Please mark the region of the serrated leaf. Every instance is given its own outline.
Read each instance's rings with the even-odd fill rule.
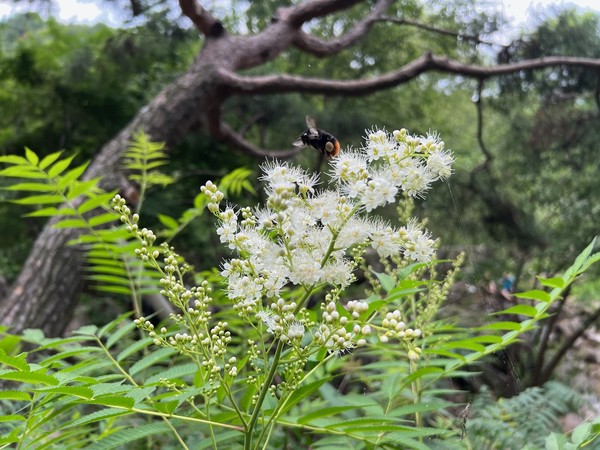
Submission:
[[[32,182],[28,183],[16,183],[2,188],[10,191],[17,191],[38,192],[56,192],[56,187],[49,184],[43,183],[39,183]]]
[[[99,397],[87,400],[83,403],[88,404],[96,404],[105,406],[110,407],[117,407],[127,409],[129,410],[133,408],[135,404],[135,400],[130,397],[119,395],[104,395]]]
[[[375,274],[379,281],[382,287],[386,292],[390,292],[395,286],[395,280],[389,275],[385,273],[381,273],[373,272]]]
[[[135,322],[129,322],[123,326],[121,326],[118,330],[111,334],[106,343],[106,348],[110,349],[113,345],[121,340],[125,336],[131,333],[136,327]]]
[[[68,178],[63,178],[59,183],[59,187],[65,188],[68,186],[66,198],[69,200],[73,200],[83,194],[93,195],[92,193],[96,186],[99,180],[98,178],[82,181],[76,179],[72,181],[69,181]]]
[[[28,162],[26,158],[16,155],[0,155],[0,163],[16,164],[19,165],[27,164]]]
[[[85,220],[77,218],[70,219],[64,219],[59,221],[52,226],[57,229],[64,228],[75,229],[82,228],[86,229],[90,227]]]
[[[31,398],[28,392],[17,391],[11,390],[2,390],[4,391],[0,391],[0,400],[26,401],[30,401],[32,399]]]
[[[130,413],[123,410],[111,408],[106,408],[83,416],[65,425],[65,428],[74,427],[84,425],[101,421],[110,418],[125,415]]]
[[[0,364],[4,364],[17,369],[21,371],[29,371],[30,369],[29,365],[26,360],[26,354],[22,353],[15,357],[5,354],[4,350],[0,349]]]
[[[90,218],[89,221],[90,226],[94,228],[95,227],[108,223],[115,222],[118,218],[111,212],[101,214],[97,215]]]
[[[62,172],[68,168],[72,161],[76,157],[73,155],[58,161],[51,166],[48,171],[48,175],[50,178],[54,178],[61,174]]]
[[[178,228],[179,224],[176,219],[170,216],[163,214],[158,214],[158,218],[161,223],[166,227],[171,230]]]
[[[53,163],[60,157],[63,152],[64,151],[59,151],[52,153],[43,158],[41,162],[40,161],[39,166],[41,169],[45,169]]]
[[[24,217],[50,217],[55,216],[60,214],[60,210],[58,208],[54,207],[48,207],[40,209],[39,209],[29,213],[25,214],[24,213]]]
[[[527,316],[531,317],[535,317],[538,313],[537,309],[529,305],[519,304],[494,314],[518,314]]]
[[[47,175],[38,169],[34,167],[28,166],[20,166],[14,166],[8,167],[0,171],[0,176],[21,178],[30,179],[47,179]]]
[[[108,193],[95,195],[86,200],[77,208],[79,213],[83,214],[96,208],[102,205],[108,205],[114,196],[115,192],[110,192]]]
[[[532,290],[513,294],[518,298],[531,299],[546,303],[551,301],[552,299],[549,293],[541,290]]]
[[[281,414],[285,413],[302,400],[310,395],[319,389],[323,384],[328,382],[332,377],[323,377],[323,378],[305,385],[303,385],[296,389],[290,396],[284,406],[281,410]]]
[[[54,393],[66,395],[80,398],[85,399],[91,399],[93,396],[93,390],[87,387],[77,386],[60,386],[56,387],[33,389],[34,392]]]
[[[117,355],[117,361],[120,362],[126,358],[138,352],[152,344],[153,340],[152,338],[146,338],[135,342],[124,349]]]
[[[537,278],[540,283],[541,284],[546,287],[553,288],[557,288],[561,289],[564,287],[565,283],[564,279],[560,277],[546,278],[540,277],[538,276]]]
[[[96,291],[117,294],[130,296],[132,292],[130,288],[123,286],[116,286],[100,285],[98,285],[93,287]]]
[[[146,437],[158,434],[162,434],[170,432],[170,430],[167,425],[161,422],[156,422],[148,424],[132,427],[128,427],[115,432],[105,437],[86,448],[86,450],[110,450],[118,447],[131,448],[125,444],[127,444]]]
[[[0,379],[16,381],[33,384],[58,385],[59,381],[55,377],[45,374],[45,369],[40,369],[42,370],[31,372],[27,372],[11,371],[0,373]]]
[[[26,158],[32,165],[37,166],[38,162],[39,162],[39,158],[37,154],[27,147],[25,147],[25,154]]]
[[[12,204],[13,203],[24,205],[49,204],[59,204],[63,202],[64,198],[60,195],[47,195],[38,195],[30,196],[19,199],[11,200]]]
[[[177,353],[177,350],[170,348],[160,348],[149,355],[143,358],[138,361],[129,369],[129,373],[133,376],[145,369],[159,362],[167,359],[171,356]]]
[[[158,382],[162,379],[172,380],[175,379],[180,379],[185,377],[194,375],[198,369],[197,365],[193,363],[183,364],[174,366],[168,369],[162,371],[152,376],[145,381],[146,386],[147,385]]]
[[[583,443],[590,435],[592,428],[592,424],[588,422],[584,422],[576,427],[573,431],[571,435],[571,439],[574,444],[579,445]]]
[[[24,421],[28,420],[24,416],[16,414],[11,414],[13,415],[0,415],[0,423],[5,422]]]
[[[334,416],[340,413],[357,409],[357,406],[336,406],[332,407],[320,408],[308,414],[298,418],[297,421],[300,424],[305,424],[320,418]]]

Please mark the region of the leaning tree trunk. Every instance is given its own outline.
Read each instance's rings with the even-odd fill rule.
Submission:
[[[51,220],[38,236],[19,276],[0,303],[0,324],[10,327],[10,331],[18,333],[27,328],[41,328],[48,336],[60,335],[68,324],[78,300],[81,286],[81,272],[84,261],[82,252],[75,246],[66,246],[69,240],[77,238],[81,230],[73,229],[57,229],[52,226],[58,220]],[[117,189],[123,186],[123,177],[119,175],[119,160],[134,132],[144,130],[154,141],[164,141],[172,145],[176,143],[192,129],[199,125],[200,119],[198,112],[205,101],[209,101],[213,90],[211,81],[215,78],[205,67],[195,64],[190,71],[166,88],[147,105],[141,109],[135,117],[115,138],[105,145],[94,159],[85,175],[86,179],[103,175],[103,187],[107,189]]]

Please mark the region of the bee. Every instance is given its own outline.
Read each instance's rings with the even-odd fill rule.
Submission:
[[[293,145],[298,147],[305,146],[310,146],[320,151],[322,155],[324,155],[326,159],[337,156],[340,151],[340,144],[336,137],[334,137],[331,133],[317,128],[315,120],[311,117],[307,115],[306,118],[306,124],[308,129],[301,134],[296,141],[293,142]]]

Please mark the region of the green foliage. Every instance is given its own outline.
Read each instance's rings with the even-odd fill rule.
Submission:
[[[495,401],[489,393],[485,390],[477,396],[470,409],[471,413],[467,423],[467,438],[474,448],[505,449],[542,448],[549,434],[559,427],[559,418],[570,412],[577,412],[583,405],[583,401],[579,394],[571,388],[557,382],[549,382],[541,387],[533,387],[526,389],[514,397]]]
[[[160,277],[164,293],[179,310],[170,327],[156,328],[149,320],[120,317],[103,327],[85,326],[68,338],[46,338],[38,331],[27,331],[20,337],[5,334],[0,344],[0,379],[15,386],[2,394],[3,412],[0,422],[5,446],[16,444],[21,448],[113,448],[151,437],[159,445],[187,447],[194,441],[208,447],[242,445],[245,435],[253,433],[257,444],[276,449],[286,445],[320,448],[342,447],[347,448],[397,447],[422,449],[448,442],[460,432],[443,426],[424,426],[436,422],[452,403],[445,399],[441,380],[470,375],[463,369],[508,346],[535,327],[570,284],[600,258],[591,243],[562,276],[539,280],[548,291],[534,290],[516,295],[525,301],[500,313],[520,315],[524,320],[493,322],[475,329],[462,328],[434,319],[455,276],[451,270],[440,283],[433,264],[388,265],[383,272],[372,272],[373,293],[367,300],[366,318],[381,308],[398,310],[409,329],[421,329],[421,333],[392,346],[373,340],[363,349],[357,349],[343,357],[320,349],[308,356],[305,373],[298,378],[296,362],[262,330],[245,328],[236,311],[215,293],[215,325],[201,319],[212,315],[201,307],[213,290],[206,281],[190,290],[198,301],[192,309],[186,291],[176,291],[168,280],[190,278],[191,268],[167,246],[155,247],[151,230],[139,231],[140,244],[127,243],[122,228],[98,229],[89,213],[107,198],[97,187],[98,180],[80,181],[85,164],[71,168],[72,158],[54,154],[41,158],[28,149],[23,156],[5,156],[0,161],[8,165],[0,174],[25,180],[11,185],[28,195],[15,201],[28,205],[43,201],[46,215],[55,215],[59,227],[84,227],[91,231],[77,241],[89,246],[90,273],[106,290],[139,296]],[[163,152],[140,133],[125,162],[138,182],[152,186],[153,169],[164,164]],[[229,193],[248,188],[249,171],[241,169],[223,179]],[[197,336],[212,336],[200,356],[187,343],[190,330]],[[119,208],[128,233],[137,234],[139,217]],[[231,329],[228,359],[218,353],[226,322]],[[554,413],[539,418],[546,426],[563,409],[559,394],[552,393]],[[268,379],[277,375],[283,381],[275,396],[267,395]],[[541,396],[533,389],[518,401],[529,403]],[[184,223],[166,216],[160,220],[173,229]],[[216,194],[202,191],[207,200],[196,202],[198,210]],[[148,337],[135,337],[136,326],[148,332]],[[19,342],[34,350],[17,353]],[[336,314],[350,318],[349,312],[340,306]],[[542,436],[541,425],[526,432]],[[165,264],[156,262],[159,251],[165,254]],[[128,281],[127,290],[119,291],[120,280]],[[291,291],[281,295],[292,298],[299,293]],[[64,200],[67,206],[54,206]],[[260,342],[261,348],[247,341]],[[66,219],[58,217],[66,210]]]

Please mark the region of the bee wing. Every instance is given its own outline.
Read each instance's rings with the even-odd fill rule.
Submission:
[[[318,133],[315,119],[308,115],[306,115],[305,119],[307,127],[308,128],[311,135],[317,135]]]
[[[302,140],[301,137],[298,137],[292,144],[293,146],[298,147],[303,147],[305,145]]]

